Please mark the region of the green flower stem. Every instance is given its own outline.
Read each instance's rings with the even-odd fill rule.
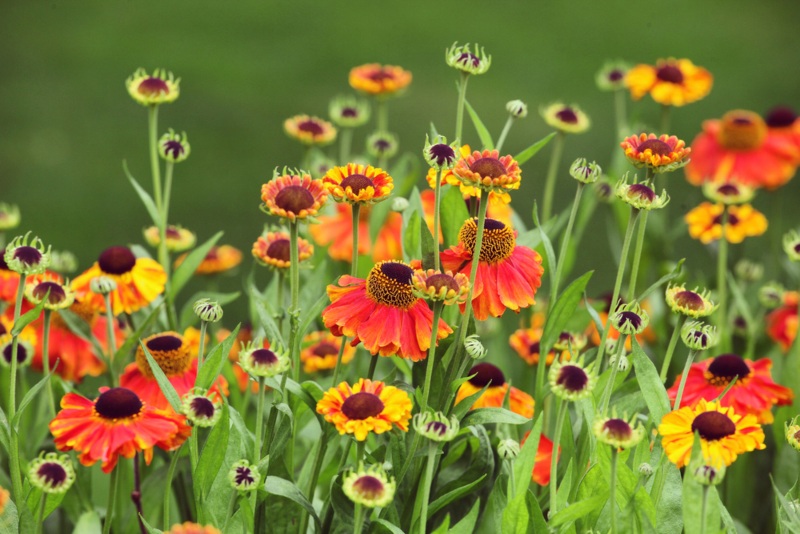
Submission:
[[[425,476],[422,482],[422,497],[421,512],[419,518],[419,530],[420,534],[425,534],[426,530],[428,505],[433,476],[436,455],[438,447],[431,444],[429,444]]]
[[[358,254],[359,231],[359,223],[361,203],[355,203],[351,205],[352,219],[352,236],[353,248],[351,264],[351,276],[356,277],[357,275],[359,252]],[[337,385],[342,362],[343,355],[347,341],[347,337],[343,336],[333,375],[333,379],[332,383],[334,387]]]
[[[352,141],[353,132],[353,128],[342,128],[340,136],[340,145],[339,160],[338,165],[346,165],[349,159]]]
[[[110,534],[116,501],[116,497],[119,487],[119,465],[117,465],[112,472],[111,475],[109,491],[109,496],[105,521],[103,527],[103,534]]]
[[[396,482],[398,485],[400,484],[412,463],[421,440],[420,434],[415,431],[412,441],[411,446],[406,456],[402,466],[398,473],[396,478]]]
[[[281,333],[283,332],[284,306],[284,294],[285,274],[281,269],[278,273],[277,300],[278,306],[278,310],[280,310],[280,314],[277,318],[278,322],[278,329]]]
[[[174,162],[167,159],[165,166],[164,200],[161,213],[162,213],[162,218],[163,226],[165,229],[168,224],[168,219],[171,195],[172,184],[173,180]],[[161,242],[165,244],[165,239]]]
[[[617,530],[616,517],[616,510],[617,506],[616,501],[616,489],[617,467],[617,458],[618,454],[616,448],[611,447],[610,485],[610,502],[611,534],[616,534]]]
[[[670,126],[671,112],[671,106],[667,105],[662,105],[661,113],[661,117],[660,124],[661,134],[668,134]]]
[[[665,383],[667,379],[667,375],[671,361],[680,333],[681,328],[685,320],[685,316],[680,315],[677,320],[676,325],[671,336],[661,369],[660,376],[662,383]]]
[[[266,427],[267,433],[264,449],[268,455],[270,450],[273,436],[275,433],[270,430],[275,428],[278,412],[274,405],[277,404],[277,400],[273,400],[273,406],[270,410],[269,416]],[[286,395],[286,381],[288,377],[287,373],[283,373],[279,391],[282,400]]]
[[[377,131],[384,132],[388,132],[388,109],[386,101],[386,98],[378,96],[376,100],[377,113],[376,114],[376,123]],[[345,162],[340,163],[344,164]]]
[[[289,345],[291,353],[292,371],[292,379],[299,382],[300,370],[300,365],[299,352],[295,346],[295,341],[298,334],[299,324],[299,248],[298,250],[299,240],[298,232],[299,226],[298,221],[295,220],[290,223],[290,289],[291,297],[290,320],[290,332]]]
[[[162,190],[158,152],[157,148],[158,134],[158,105],[154,104],[149,106],[148,122],[149,130],[149,147],[154,200],[158,213],[163,215],[163,209]],[[162,219],[161,228],[165,225],[166,221]]]
[[[43,492],[41,497],[37,516],[36,529],[36,534],[40,534],[43,530],[44,515],[46,502],[48,496],[48,492]]]
[[[557,262],[555,278],[553,284],[552,295],[550,299],[551,304],[556,301],[563,267],[566,257],[574,223],[581,200],[582,193],[585,186],[584,182],[578,182],[576,193],[562,243]]]
[[[719,345],[719,350],[723,353],[728,352],[730,347],[730,334],[727,316],[727,268],[728,242],[726,238],[726,233],[729,217],[728,208],[724,205],[721,217],[721,227],[722,233],[719,244],[717,267],[717,289],[719,304],[718,311]]]
[[[363,529],[364,523],[364,513],[363,506],[355,502],[354,525],[354,534],[361,534]]]
[[[163,521],[164,529],[168,530],[172,524],[170,520],[170,509],[172,493],[172,483],[177,466],[179,461],[180,453],[183,449],[182,445],[178,450],[174,451],[172,456],[167,474],[167,478],[165,482],[165,486],[163,508]]]
[[[708,485],[703,485],[703,492],[701,504],[701,513],[700,515],[701,519],[700,530],[700,534],[705,534],[706,528],[706,516],[709,487]]]
[[[507,120],[495,145],[495,149],[500,152],[507,136],[509,132],[514,121],[514,117],[510,115]]]
[[[441,270],[439,244],[440,220],[441,182],[442,168],[437,168],[434,190],[435,198],[433,229],[434,251],[434,268],[437,272]]]
[[[169,289],[171,286],[171,275],[170,277],[171,265],[166,240],[166,231],[168,224],[168,220],[174,165],[172,161],[167,161],[165,172],[164,201],[161,212],[162,216],[161,224],[159,229],[160,239],[158,249],[159,264],[160,262],[167,275],[167,280],[165,294],[167,315],[170,328],[176,330],[178,326],[174,301],[174,297]]]
[[[46,377],[50,373],[49,350],[49,343],[51,319],[52,312],[45,307],[43,317],[42,353],[43,371]],[[51,419],[55,417],[56,409],[55,399],[53,391],[52,381],[52,377],[47,379],[48,406],[48,410],[50,413]]]
[[[364,459],[366,451],[366,441],[356,441],[356,459],[355,463],[357,467]]]
[[[198,351],[198,359],[197,376],[199,377],[202,366],[204,362],[205,346],[205,339],[208,327],[208,322],[201,319],[200,331],[200,335]]]
[[[118,378],[115,369],[114,358],[116,351],[116,339],[114,329],[114,323],[115,319],[113,314],[113,310],[111,300],[111,294],[109,293],[104,296],[106,323],[106,346],[107,354],[105,362],[113,385],[118,385]]]
[[[673,410],[679,410],[683,394],[689,371],[696,355],[700,352],[696,350],[690,350],[686,360],[683,372],[677,393],[673,408]]]
[[[18,433],[11,423],[16,415],[16,388],[18,364],[18,354],[19,334],[12,337],[12,351],[10,367],[10,376],[8,398],[8,416],[10,439],[10,467],[13,499],[15,503],[23,503],[23,488],[20,468],[19,439]],[[20,317],[26,279],[25,273],[20,275],[14,313],[14,326],[18,322]]]
[[[436,301],[433,305],[433,325],[428,353],[426,369],[426,376],[423,391],[423,397],[420,409],[420,414],[427,410],[433,371],[435,364],[435,359],[438,331],[438,325],[444,303],[440,301]]]
[[[546,178],[543,200],[543,213],[542,222],[546,223],[551,217],[556,178],[558,169],[562,156],[566,134],[559,129],[555,138],[549,166]]]
[[[639,214],[639,210],[632,209],[626,230],[621,253],[620,260],[608,315],[601,339],[596,360],[599,364],[595,366],[595,373],[599,374],[601,365],[603,364],[603,358],[606,348],[606,342],[610,328],[611,319],[615,311],[616,303],[618,299],[626,265],[632,235],[635,224]]]
[[[148,530],[144,524],[141,497],[140,455],[142,453],[136,452],[133,459],[134,481],[134,489],[131,494],[131,498],[137,511],[137,518],[140,528],[141,534],[148,534]]]
[[[508,463],[509,481],[509,485],[510,495],[509,502],[513,501],[516,495],[515,491],[516,487],[514,467],[514,460],[509,460]]]
[[[462,144],[463,118],[465,103],[465,99],[469,74],[462,71],[460,81],[458,84],[458,99],[456,121],[455,140]]]
[[[265,390],[263,377],[258,377],[257,383],[259,389],[257,399],[257,409],[255,433],[255,440],[252,465],[258,466],[262,456],[263,413],[264,411]],[[253,491],[250,499],[252,508],[255,515],[257,496],[258,492]],[[270,413],[270,419],[273,415],[277,410],[274,406]]]
[[[375,355],[371,355],[370,362],[367,375],[367,379],[373,380],[375,373],[379,357],[376,353]]]
[[[615,346],[617,358],[611,369],[611,373],[602,396],[601,411],[604,417],[608,415],[608,410],[610,402],[611,395],[612,397],[614,385],[619,368],[619,360],[625,352],[625,346],[626,336],[621,334],[620,334],[617,340],[617,345]]]
[[[564,399],[559,398],[558,403],[556,425],[553,437],[553,451],[557,452],[552,455],[550,469],[551,478],[550,483],[550,510],[547,516],[551,518],[557,511],[557,465],[559,456],[557,453],[562,432],[564,422],[566,418],[568,410],[568,406]]]
[[[633,261],[630,273],[627,297],[629,301],[633,301],[635,298],[636,285],[641,257],[644,243],[645,232],[649,211],[647,209],[641,213]]]

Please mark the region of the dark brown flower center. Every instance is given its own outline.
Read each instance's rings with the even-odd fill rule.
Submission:
[[[739,222],[739,218],[735,214],[728,212],[727,217],[727,225],[736,226]],[[713,225],[723,225],[723,218],[722,214],[716,216],[713,220]]]
[[[473,163],[469,167],[471,171],[483,177],[498,178],[502,176],[506,173],[506,169],[502,162],[496,158],[488,157],[479,158]]]
[[[276,354],[272,351],[263,347],[252,352],[251,357],[253,364],[267,366],[276,364],[279,360]]]
[[[486,218],[484,224],[483,240],[480,252],[479,261],[489,263],[496,263],[509,257],[513,252],[516,245],[516,239],[513,230],[500,221],[494,219]],[[466,221],[459,232],[459,241],[464,249],[473,254],[477,238],[477,222],[474,218]]]
[[[100,268],[104,273],[109,274],[120,275],[131,271],[136,263],[136,257],[129,248],[121,246],[115,246],[107,249],[101,253],[98,259],[98,264]]]
[[[738,376],[738,380],[741,380],[749,375],[751,371],[744,359],[738,355],[729,353],[718,356],[708,365],[708,372],[711,376],[707,379],[714,385],[726,385]]]
[[[695,343],[696,343],[701,347],[707,347],[708,343],[708,336],[703,332],[699,330],[695,330],[690,333],[690,335],[693,339]]]
[[[624,73],[620,70],[616,69],[612,70],[608,73],[608,80],[612,82],[616,82],[620,81],[624,77]]]
[[[436,144],[430,147],[429,152],[429,157],[439,166],[449,165],[455,160],[456,154],[452,147],[446,144],[440,143],[441,144]]]
[[[579,121],[577,113],[573,109],[568,107],[564,107],[555,114],[558,119],[562,122],[569,124],[575,124]]]
[[[724,115],[721,122],[721,127],[718,134],[718,142],[726,148],[737,151],[747,151],[759,148],[764,142],[767,132],[767,127],[765,122],[758,114],[748,111],[739,110],[729,112]]]
[[[505,378],[501,370],[497,367],[489,363],[483,362],[472,367],[468,373],[468,375],[476,375],[468,380],[471,384],[477,387],[482,388],[487,385],[494,387],[498,387],[505,384]]]
[[[411,280],[413,275],[413,270],[408,266],[402,263],[396,262],[386,262],[380,265],[380,269],[383,274],[395,281],[402,284],[411,284]]]
[[[168,94],[170,91],[169,87],[165,80],[154,77],[148,77],[139,84],[137,90],[141,95],[148,96],[156,96],[160,93]]]
[[[632,184],[629,188],[627,194],[628,198],[637,198],[648,201],[652,202],[656,196],[654,190],[648,186],[644,184],[639,183],[637,184]]]
[[[176,350],[180,348],[183,342],[181,338],[171,335],[163,335],[151,339],[146,342],[146,345],[149,351],[167,352]]]
[[[275,204],[280,208],[298,215],[302,210],[306,210],[310,208],[314,205],[314,198],[310,191],[302,186],[294,185],[290,185],[280,190],[275,197]]]
[[[373,143],[373,149],[380,154],[389,151],[392,147],[392,143],[390,140],[383,138],[378,138]]]
[[[382,68],[374,71],[366,76],[371,80],[377,82],[381,82],[387,80],[394,79],[394,75],[389,71]]]
[[[674,301],[681,307],[694,311],[698,311],[704,309],[704,300],[700,295],[693,291],[688,290],[684,290],[677,293],[674,297]]]
[[[378,396],[372,393],[362,391],[349,396],[342,404],[342,411],[349,420],[362,420],[379,415],[384,410],[384,404]]]
[[[95,411],[102,417],[106,419],[114,419],[130,417],[139,414],[143,407],[143,404],[138,395],[129,389],[120,387],[109,389],[101,394],[97,399],[95,403]]]
[[[434,287],[437,294],[442,288],[447,288],[448,291],[451,290],[455,292],[459,292],[459,287],[455,279],[447,274],[437,273],[427,278],[426,283],[427,287]]]
[[[13,257],[27,266],[31,266],[38,265],[42,258],[42,253],[34,247],[28,246],[19,246],[14,249]]]
[[[323,134],[324,128],[316,121],[308,119],[310,120],[305,120],[298,123],[297,128],[303,132],[307,132],[311,134],[315,137]]]
[[[244,466],[240,466],[236,468],[234,480],[236,485],[240,486],[253,484],[255,480],[253,476],[252,470],[248,467]]]
[[[577,393],[583,391],[589,382],[589,378],[584,369],[578,366],[566,364],[562,366],[559,370],[558,376],[556,380],[557,385],[562,387],[570,393]]]
[[[371,475],[362,475],[353,484],[353,488],[362,498],[372,500],[380,498],[384,494],[385,488],[383,482],[379,479]]]
[[[386,261],[372,268],[366,280],[366,288],[368,296],[377,302],[400,308],[408,308],[419,299],[413,295],[411,282],[413,271],[409,266],[401,262]]]
[[[212,401],[205,397],[198,397],[193,398],[190,403],[191,409],[196,418],[200,418],[211,419],[215,413],[215,407]]]
[[[0,336],[1,336],[7,333],[7,330],[5,326],[1,323],[0,324]]]
[[[324,341],[317,344],[311,351],[314,356],[322,358],[332,355],[338,355],[339,347],[333,343],[326,341]]]
[[[464,52],[459,57],[456,62],[465,65],[471,64],[474,67],[479,67],[481,62],[479,57],[475,55],[470,53]]]
[[[168,140],[163,144],[164,152],[172,158],[175,159],[179,158],[180,156],[184,154],[185,150],[183,146],[180,141],[174,140]]]
[[[361,191],[370,187],[374,188],[375,186],[373,180],[362,174],[352,174],[343,179],[341,183],[341,187],[346,190],[348,187],[352,190],[353,194],[358,195]]]
[[[638,147],[638,152],[643,154],[646,150],[650,150],[654,155],[658,155],[662,156],[669,155],[672,150],[669,144],[665,142],[658,139],[648,139],[642,143]]]
[[[290,262],[290,243],[289,239],[281,238],[272,242],[268,247],[266,253],[268,257],[286,262]]]
[[[633,430],[626,420],[615,418],[607,420],[603,425],[603,429],[609,437],[619,440],[626,440],[631,438]]]
[[[49,290],[48,304],[57,305],[65,300],[66,294],[63,287],[58,283],[50,281],[45,281],[36,285],[32,291],[33,296],[39,300],[43,300]]]
[[[656,72],[657,78],[662,81],[675,84],[679,84],[683,82],[684,76],[680,68],[674,65],[668,64],[659,67]]]
[[[44,480],[47,485],[54,488],[61,486],[68,479],[68,474],[64,466],[57,462],[46,462],[41,464],[37,470],[37,475]]]
[[[736,432],[736,428],[734,422],[725,414],[715,411],[711,411],[702,413],[695,417],[691,427],[692,432],[698,432],[702,439],[709,441],[719,440]]]
[[[791,107],[780,106],[774,108],[768,112],[765,119],[767,126],[773,128],[783,128],[793,125],[798,116]]]

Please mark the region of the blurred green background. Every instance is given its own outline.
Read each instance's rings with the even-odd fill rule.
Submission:
[[[750,0],[651,2],[375,2],[243,1],[231,2],[142,0],[134,2],[6,2],[1,11],[0,42],[3,52],[0,89],[0,200],[18,204],[24,217],[20,231],[31,230],[56,248],[75,251],[85,269],[107,245],[139,242],[148,217],[121,170],[124,159],[141,183],[150,189],[146,110],[128,97],[123,82],[138,67],[165,67],[182,78],[180,100],[161,109],[159,129],[187,130],[193,148],[190,159],[177,167],[170,220],[192,228],[202,241],[219,229],[226,231],[223,240],[247,252],[268,218],[258,210],[260,188],[276,166],[299,164],[304,149],[282,132],[282,120],[300,112],[326,117],[330,97],[350,91],[346,80],[349,68],[369,61],[400,65],[412,71],[415,79],[405,97],[390,102],[390,129],[398,133],[402,150],[418,154],[431,121],[444,133],[453,136],[457,74],[444,64],[444,49],[454,42],[479,42],[494,57],[490,72],[469,82],[468,98],[496,137],[505,121],[505,101],[518,98],[527,102],[532,113],[513,128],[505,147],[513,154],[550,132],[536,110],[555,100],[581,105],[594,123],[589,133],[568,137],[555,209],[566,209],[575,190],[565,166],[579,155],[607,164],[619,141],[614,135],[612,95],[597,90],[593,76],[608,58],[649,63],[666,56],[687,57],[714,73],[713,92],[702,101],[674,111],[672,132],[690,143],[704,121],[737,107],[763,112],[775,104],[797,105],[800,73],[796,67],[798,44],[796,1],[786,0],[757,5]],[[523,167],[523,185],[511,204],[528,220],[533,199],[541,196],[550,146]],[[602,266],[591,293],[603,291],[597,280],[611,278],[614,268],[607,244],[605,225],[597,224],[598,236],[589,236],[575,272]],[[681,226],[680,216],[702,199],[679,173],[669,178],[671,222]],[[675,257],[689,256],[688,269],[700,269],[710,258],[700,245],[683,236]],[[660,108],[648,97],[628,108],[643,124],[656,124]],[[744,250],[768,251],[766,236],[736,247],[734,258]],[[780,215],[769,213],[772,225],[795,225],[798,215],[792,211]],[[467,119],[465,140],[476,147],[478,139]],[[797,198],[799,185],[794,180],[780,194]],[[773,200],[762,194],[755,203],[767,212]],[[362,143],[365,131],[359,131],[355,143]]]

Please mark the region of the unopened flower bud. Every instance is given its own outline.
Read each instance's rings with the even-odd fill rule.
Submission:
[[[171,127],[168,132],[161,137],[158,143],[158,148],[161,158],[174,163],[178,163],[187,159],[190,153],[190,145],[185,132],[177,135]]]
[[[473,334],[465,339],[465,349],[467,353],[474,359],[478,360],[484,358],[488,352],[481,342],[477,334]]]
[[[94,293],[99,294],[104,296],[112,292],[117,289],[117,285],[116,281],[111,278],[104,276],[100,276],[93,278],[90,282],[90,290]]]
[[[646,478],[651,477],[654,471],[652,467],[649,463],[641,463],[638,468],[638,471],[640,475]]]
[[[785,291],[784,287],[780,284],[778,282],[772,281],[763,286],[759,290],[758,297],[761,304],[767,308],[775,308],[781,305],[783,302]]]
[[[520,452],[520,447],[519,443],[515,440],[511,439],[504,439],[499,442],[497,449],[498,454],[502,459],[507,460],[512,460],[516,459]]]
[[[194,303],[193,310],[196,315],[204,322],[218,322],[223,317],[223,311],[218,302],[205,298],[201,298]]]
[[[18,206],[4,203],[0,203],[0,231],[4,231],[12,229],[18,226],[20,222],[20,212]]]
[[[506,109],[512,118],[526,118],[528,111],[527,105],[523,101],[519,100],[512,100],[506,103]]]
[[[403,212],[409,207],[410,203],[406,198],[402,197],[395,197],[392,201],[391,209],[396,212]]]
[[[602,172],[602,168],[593,161],[588,163],[585,158],[578,158],[571,164],[569,171],[571,176],[575,179],[585,184],[596,183]]]

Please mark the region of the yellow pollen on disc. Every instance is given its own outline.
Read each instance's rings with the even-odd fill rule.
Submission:
[[[763,143],[767,133],[766,123],[758,114],[751,112],[738,110],[730,112],[723,116],[718,136],[718,140],[720,144],[729,149],[743,151],[753,150],[759,148]]]
[[[479,260],[491,264],[501,261],[511,256],[516,245],[516,241],[513,230],[499,221],[487,218],[485,223],[482,243]],[[469,219],[462,227],[459,232],[459,241],[469,253],[474,253],[477,236],[477,223],[476,219]]]
[[[366,282],[366,290],[368,297],[377,302],[399,308],[406,309],[415,303],[418,299],[413,293],[410,278],[411,269],[401,263],[393,262],[381,262],[373,267],[368,276]],[[391,265],[397,263],[398,266],[405,267],[409,270],[409,278],[408,282],[401,282],[386,274],[381,267],[386,264]]]
[[[184,342],[178,348],[170,350],[158,350],[148,347],[149,352],[167,377],[179,375],[184,373],[189,369],[191,362],[191,355],[188,347]],[[143,350],[139,347],[136,354],[136,362],[139,369],[144,375],[150,378],[155,378]],[[145,342],[146,346],[150,343]]]

